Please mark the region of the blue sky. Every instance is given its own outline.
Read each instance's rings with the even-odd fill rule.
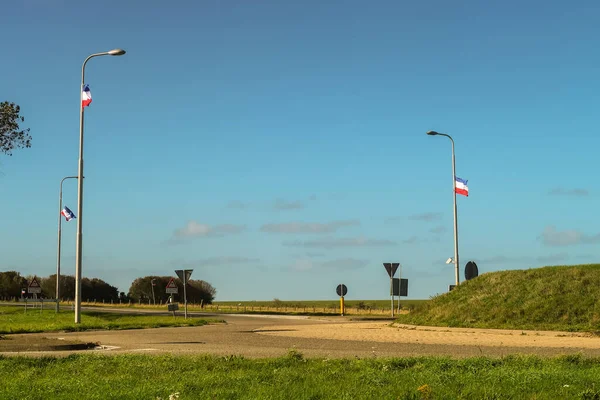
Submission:
[[[174,268],[194,268],[193,278],[206,280],[217,288],[217,300],[336,299],[335,288],[341,282],[348,286],[347,299],[389,299],[389,281],[381,262],[402,262],[402,278],[409,278],[409,298],[425,298],[445,291],[454,281],[454,268],[443,262],[453,254],[451,147],[447,138],[425,136],[429,129],[451,134],[456,142],[457,176],[468,180],[470,197],[458,197],[461,281],[466,261],[476,261],[481,272],[600,261],[600,231],[596,210],[600,186],[595,168],[600,141],[598,133],[600,5],[597,1],[564,2],[552,1],[455,2],[341,1],[316,2],[218,0],[163,2],[28,0],[4,5],[1,34],[15,41],[6,46],[0,67],[1,99],[18,102],[33,137],[32,148],[0,157],[0,205],[5,211],[0,232],[4,250],[0,269],[45,276],[55,273],[59,181],[66,175],[77,175],[80,73],[82,61],[90,54],[119,47],[127,50],[125,57],[98,57],[89,62],[85,73],[94,101],[85,111],[84,276],[101,278],[125,292],[134,278],[147,275],[174,275]],[[74,274],[76,222],[63,223],[63,273]],[[64,202],[77,214],[77,184],[73,179],[64,184]]]

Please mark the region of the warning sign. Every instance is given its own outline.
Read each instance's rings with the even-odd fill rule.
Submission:
[[[165,292],[168,293],[172,294],[173,293],[177,294],[178,293],[178,289],[177,286],[174,281],[174,278],[171,278],[166,287]]]
[[[41,287],[37,281],[38,280],[34,277],[31,281],[28,286],[28,293],[34,293],[38,294],[42,292]]]

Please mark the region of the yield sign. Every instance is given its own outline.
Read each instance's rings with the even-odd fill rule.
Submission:
[[[383,263],[384,266],[387,272],[391,279],[394,276],[400,264],[401,263]]]
[[[188,269],[190,270],[175,270],[176,273],[180,280],[185,284],[188,282],[189,282],[189,280],[193,271],[193,269]],[[185,274],[185,280],[184,277],[184,272]]]

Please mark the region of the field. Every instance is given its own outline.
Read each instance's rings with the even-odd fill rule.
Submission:
[[[23,307],[0,307],[0,334],[44,332],[53,331],[76,331],[96,329],[136,329],[175,326],[201,326],[207,324],[209,320],[199,318],[190,319],[176,318],[169,316],[141,315],[128,315],[115,313],[83,311],[80,325],[74,325],[74,312],[63,312],[56,314],[54,310],[46,309],[30,309],[25,313]],[[217,320],[210,320],[212,323]]]
[[[74,393],[85,393],[86,399],[320,399],[536,399],[597,399],[600,395],[600,389],[597,384],[600,373],[600,360],[571,356],[552,358],[541,358],[529,356],[507,356],[500,359],[474,358],[458,360],[442,357],[424,357],[381,359],[306,359],[297,351],[291,350],[287,356],[271,359],[248,360],[241,357],[120,355],[116,356],[75,355],[64,358],[47,358],[35,359],[19,357],[0,358],[0,381],[4,383],[2,397],[26,399],[72,399]]]
[[[425,301],[401,301],[402,311],[395,322],[430,326],[417,329],[392,328],[384,318],[390,314],[389,300],[346,301],[346,317],[339,317],[339,301],[218,302],[208,306],[189,305],[187,309],[197,315],[192,318],[102,312],[102,304],[87,303],[96,311],[85,311],[81,326],[73,326],[73,312],[54,313],[53,309],[44,310],[0,307],[0,333],[98,329],[125,329],[164,326],[202,325],[208,322],[198,317],[203,312],[226,312],[233,323],[181,329],[152,338],[154,330],[126,332],[121,353],[85,351],[66,356],[29,358],[18,356],[0,356],[0,380],[5,387],[0,397],[36,399],[66,399],[84,391],[88,399],[222,399],[512,399],[600,399],[600,366],[598,334],[600,327],[600,264],[487,273],[464,283],[454,290]],[[234,353],[234,349],[254,347],[260,351],[273,348],[280,345],[278,355],[271,358],[250,357]],[[274,319],[230,315],[235,314],[307,314],[317,318]],[[328,347],[332,349],[356,347],[354,355],[343,358],[313,354]],[[112,307],[134,311],[166,310],[164,305],[121,304]],[[96,332],[46,335],[52,337],[75,335],[85,343],[95,340]],[[500,328],[517,330],[511,333],[474,332],[472,328]],[[554,330],[586,333],[545,332],[528,334],[520,329]],[[222,352],[209,354],[191,353],[192,348],[204,351],[210,347]],[[131,349],[156,350],[155,354],[133,354]],[[542,352],[550,342],[553,354]],[[400,348],[416,352],[397,355]],[[364,315],[372,315],[376,321],[364,321]],[[117,332],[106,332],[102,337],[106,340]],[[475,351],[465,353],[467,346]],[[462,331],[453,327],[471,328]]]
[[[321,300],[287,301],[272,300],[274,301],[224,301],[202,306],[198,304],[188,304],[188,312],[201,312],[214,313],[212,312],[226,313],[269,314],[314,315],[329,315],[340,314],[340,300]],[[387,317],[391,315],[391,304],[389,299],[385,300],[345,300],[345,315],[366,316],[383,316]],[[167,306],[163,304],[131,303],[115,304],[95,302],[82,302],[82,306],[159,310],[165,310]],[[402,300],[400,302],[400,312],[404,313],[421,306],[429,300]],[[394,302],[394,316],[398,312],[397,297]],[[62,302],[62,306],[72,306],[72,302]],[[183,304],[180,302],[180,311],[183,312]]]

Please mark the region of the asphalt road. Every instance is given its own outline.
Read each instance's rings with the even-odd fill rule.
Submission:
[[[11,339],[17,341],[47,341],[53,343],[70,343],[79,342],[100,344],[95,350],[42,351],[10,353],[0,352],[5,355],[64,355],[81,351],[103,354],[138,353],[157,354],[195,354],[240,355],[250,358],[276,357],[287,354],[290,349],[295,349],[308,357],[326,357],[330,358],[351,357],[380,357],[403,356],[442,355],[457,357],[478,356],[503,356],[509,354],[534,354],[548,356],[562,354],[582,353],[587,356],[600,356],[600,345],[596,348],[570,348],[536,346],[522,347],[500,346],[483,346],[476,344],[460,344],[452,343],[453,335],[449,335],[448,344],[413,343],[366,340],[340,340],[333,338],[314,338],[260,334],[276,330],[291,333],[305,329],[305,325],[313,326],[315,330],[325,327],[334,331],[343,329],[344,324],[368,324],[373,322],[352,321],[344,317],[317,317],[271,316],[217,314],[189,314],[193,318],[214,318],[225,320],[226,324],[214,324],[196,327],[163,328],[120,331],[91,331],[67,333],[46,333],[19,335],[10,335]],[[139,313],[153,312],[144,310]]]

